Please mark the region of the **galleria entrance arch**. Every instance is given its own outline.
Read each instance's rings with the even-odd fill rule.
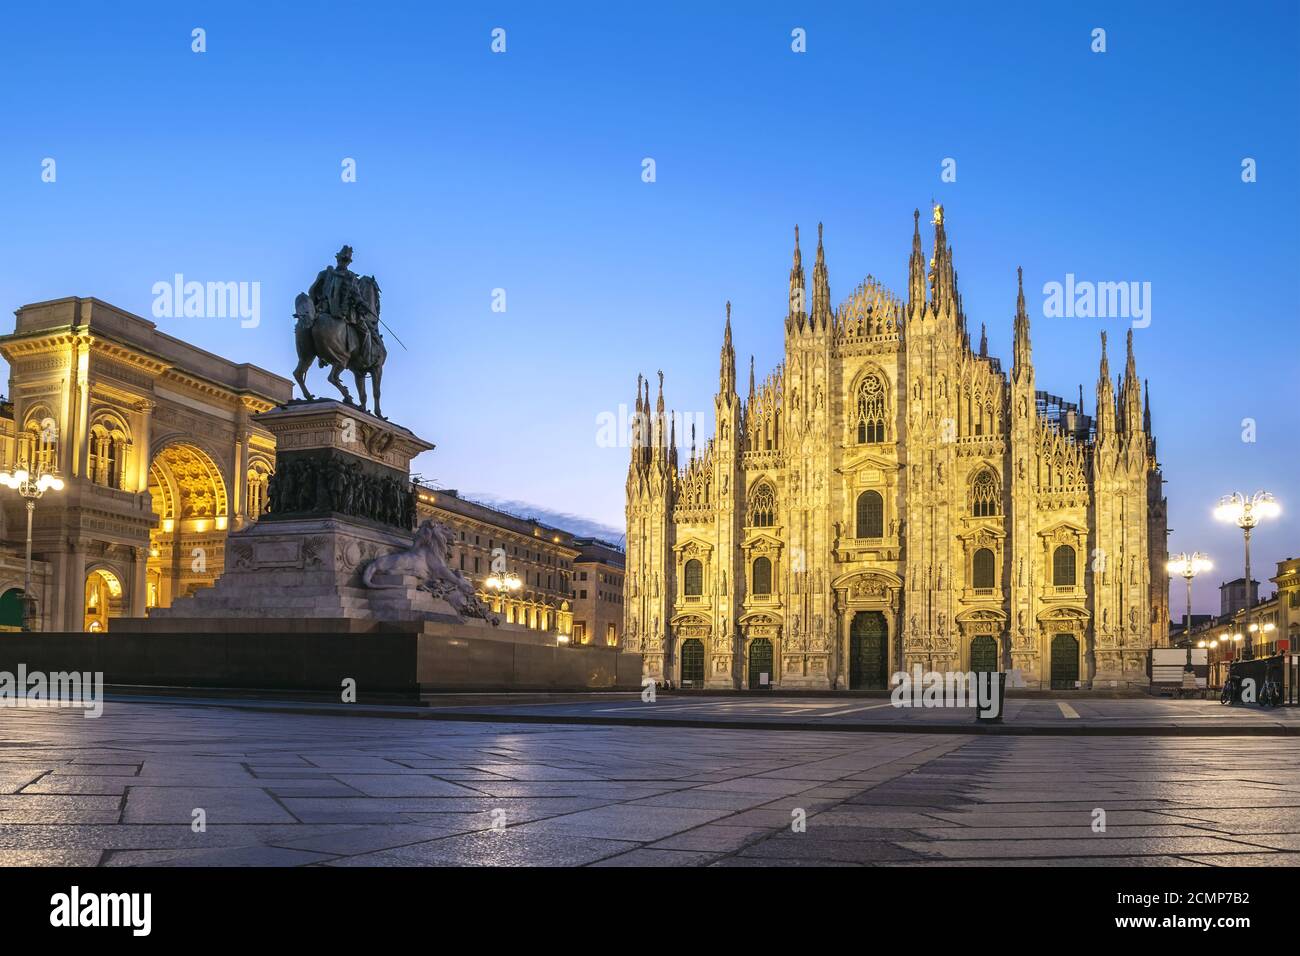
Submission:
[[[95,625],[105,629],[113,616],[143,616],[149,606],[166,606],[177,596],[213,582],[221,571],[225,534],[255,520],[264,506],[266,482],[275,462],[273,437],[251,417],[292,399],[292,383],[252,364],[231,362],[158,330],[155,323],[93,298],[67,298],[22,306],[13,333],[0,338],[0,352],[10,365],[10,404],[0,415],[0,468],[49,469],[65,480],[64,491],[48,493],[36,506],[33,528],[33,591],[39,603],[38,627],[54,631],[79,631]],[[24,504],[15,495],[0,496],[0,515],[5,542],[21,549],[25,532]]]

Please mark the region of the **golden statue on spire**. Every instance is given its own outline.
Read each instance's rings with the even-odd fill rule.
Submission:
[[[937,203],[933,206],[932,219],[932,224],[937,225],[942,225],[943,221],[943,205]]]

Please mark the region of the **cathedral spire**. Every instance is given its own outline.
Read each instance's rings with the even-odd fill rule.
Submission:
[[[796,223],[795,230],[795,242],[792,268],[790,273],[789,290],[789,311],[787,319],[787,331],[793,328],[801,329],[806,315],[806,286],[799,242],[799,228]]]
[[[1023,286],[1023,268],[1017,267],[1018,289],[1014,327],[1013,362],[1013,373],[1017,379],[1031,365],[1030,325],[1026,309]]]
[[[677,443],[675,429],[676,416],[675,411],[669,415],[670,427],[670,436],[667,451],[668,460],[671,467],[675,470],[678,462],[677,457]]]
[[[822,236],[824,227],[819,222],[818,227],[818,244],[814,269],[814,279],[813,302],[810,328],[825,328],[829,325],[830,317],[830,295],[827,270],[824,259],[824,250]]]
[[[924,306],[926,299],[925,261],[919,229],[919,209],[915,209],[914,214],[914,231],[911,255],[909,261],[909,312]]]
[[[649,411],[643,403],[642,396],[643,375],[638,373],[636,404],[635,413],[633,420],[633,430],[632,443],[633,449],[637,449],[644,445],[645,429],[645,419]]]
[[[1097,403],[1096,428],[1098,439],[1112,435],[1114,430],[1115,399],[1110,376],[1107,352],[1107,332],[1101,331],[1102,348],[1097,389]]]
[[[1143,410],[1143,431],[1150,436],[1151,430],[1150,393],[1148,380],[1143,379],[1143,386],[1144,397]]]
[[[731,302],[726,301],[726,317],[720,361],[720,381],[719,390],[721,394],[726,395],[734,394],[736,381],[735,352],[733,347],[731,321]]]
[[[1142,428],[1142,388],[1136,374],[1136,366],[1133,348],[1133,332],[1131,327],[1127,333],[1126,351],[1126,364],[1119,403],[1119,407],[1122,418],[1121,424],[1126,432],[1133,433]]]
[[[935,204],[933,208],[932,221],[934,228],[934,243],[930,274],[930,298],[936,314],[948,305],[952,297],[951,251],[947,243],[944,222],[944,210],[942,204]]]
[[[666,444],[665,425],[665,405],[663,389],[664,379],[663,370],[658,371],[659,384],[654,423],[654,448],[663,450]]]
[[[985,324],[981,322],[981,331],[979,351],[979,355],[982,357],[987,357],[988,353],[988,344]]]
[[[749,380],[748,397],[751,404],[756,396],[755,375],[755,369],[754,356],[750,356]]]

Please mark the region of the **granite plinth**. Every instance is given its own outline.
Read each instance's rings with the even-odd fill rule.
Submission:
[[[546,642],[547,635],[514,626],[435,621],[393,622],[355,632],[366,623],[350,619],[299,618],[257,622],[239,619],[178,621],[174,630],[133,629],[140,619],[114,619],[107,633],[13,634],[0,644],[0,670],[57,671],[102,672],[107,686],[306,692],[338,699],[345,680],[355,681],[358,702],[383,699],[418,700],[422,694],[443,691],[561,691],[641,689],[641,656],[599,646],[559,646]]]

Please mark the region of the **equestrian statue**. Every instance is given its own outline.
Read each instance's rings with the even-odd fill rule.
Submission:
[[[374,396],[374,414],[381,418],[380,399],[382,372],[387,353],[380,330],[380,290],[374,276],[359,276],[351,271],[352,248],[345,244],[336,256],[336,266],[321,270],[307,293],[300,293],[295,300],[295,342],[299,361],[293,376],[308,401],[315,399],[306,384],[305,373],[315,358],[321,367],[332,367],[327,380],[341,392],[344,403],[353,404],[351,395],[339,376],[345,367],[354,374],[362,411],[367,411],[365,375],[371,375]]]

